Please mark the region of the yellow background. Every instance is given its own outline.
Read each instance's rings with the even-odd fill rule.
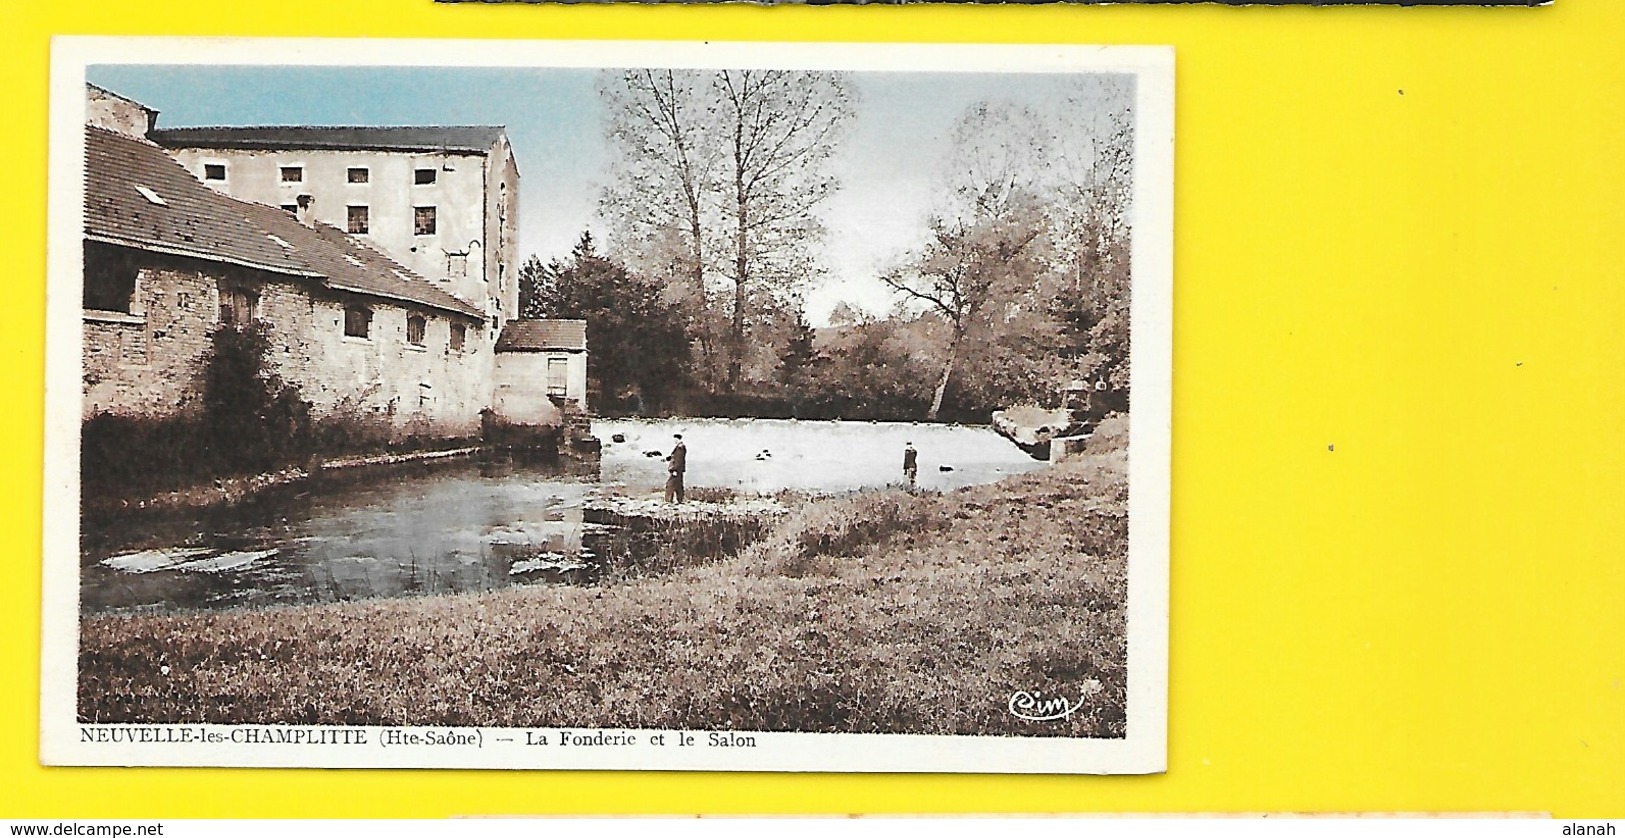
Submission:
[[[129,1],[9,0],[0,14],[5,124],[0,365],[5,375],[0,610],[0,817],[434,816],[476,813],[615,812],[1542,810],[1565,816],[1625,816],[1625,1],[1560,0],[1545,9],[1114,7],[853,8],[436,6],[425,0]],[[41,769],[37,762],[40,510],[48,37],[79,34],[1169,43],[1178,48],[1170,752],[1168,774],[1148,777],[845,776],[354,771]]]

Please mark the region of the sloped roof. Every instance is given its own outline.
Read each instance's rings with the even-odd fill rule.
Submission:
[[[118,100],[133,106],[145,112],[155,115],[160,112],[137,101],[95,84],[87,82],[86,87],[101,94]]]
[[[159,147],[143,140],[93,126],[86,126],[85,237],[90,240],[232,264],[293,276],[315,279],[332,288],[454,312],[482,319],[484,314],[375,249],[329,225],[305,225],[282,209],[235,199],[208,188]]]
[[[168,147],[205,148],[335,150],[367,150],[486,153],[504,134],[503,126],[247,126],[243,127],[190,127],[153,130],[149,135],[153,141]]]
[[[586,351],[586,321],[578,319],[525,319],[507,321],[495,346],[496,352],[517,352],[555,350]]]

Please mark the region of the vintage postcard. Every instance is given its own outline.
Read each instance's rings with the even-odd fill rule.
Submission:
[[[1165,769],[1171,354],[1173,53],[1150,47],[61,38],[53,45],[42,759],[49,764],[1079,773],[1147,773]]]

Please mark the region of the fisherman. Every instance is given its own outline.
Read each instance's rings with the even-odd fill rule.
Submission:
[[[680,504],[684,502],[684,476],[686,469],[686,446],[683,441],[681,434],[674,434],[675,445],[667,459],[668,463],[668,479],[665,489],[665,501],[669,503],[674,502]]]
[[[906,476],[908,480],[908,484],[911,489],[915,487],[917,475],[917,452],[912,443],[913,442],[906,442],[903,457],[903,472]]]

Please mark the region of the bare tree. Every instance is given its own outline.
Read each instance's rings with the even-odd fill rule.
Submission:
[[[816,246],[823,231],[814,211],[837,187],[827,165],[853,109],[845,76],[828,72],[634,70],[607,75],[599,87],[609,113],[607,133],[616,154],[601,209],[642,243],[680,243],[687,296],[705,309],[693,313],[697,325],[724,323],[720,336],[698,328],[702,343],[718,337],[726,358],[725,387],[738,389],[753,306],[767,316],[781,304],[797,304],[801,287],[818,269]],[[705,345],[701,355],[710,355],[715,347]]]
[[[723,273],[732,282],[731,354],[728,373],[729,389],[737,388],[744,353],[748,302],[754,286],[762,285],[769,294],[794,300],[817,266],[812,249],[824,233],[814,211],[838,186],[827,164],[852,113],[852,97],[845,77],[838,73],[770,70],[720,71],[712,82],[719,99],[719,126],[723,143],[724,192],[723,217],[733,240],[731,266]]]
[[[1055,311],[1068,325],[1078,359],[1067,374],[1084,374],[1104,380],[1113,390],[1127,390],[1128,319],[1130,298],[1134,133],[1134,82],[1131,77],[1106,75],[1079,81],[1056,116],[1057,125],[1052,208],[1060,257],[1058,267],[1064,280]]]
[[[716,205],[714,175],[719,159],[714,135],[715,109],[707,79],[695,71],[636,69],[604,72],[599,79],[599,94],[605,106],[605,131],[612,154],[610,181],[601,198],[600,212],[618,233],[619,248],[640,270],[667,278],[665,298],[683,309],[707,369],[716,354],[709,315],[710,297],[707,280],[707,229]]]
[[[1042,216],[1035,202],[1010,207],[998,216],[955,222],[935,221],[933,242],[907,268],[897,269],[880,276],[883,283],[941,316],[950,326],[943,364],[925,420],[936,420],[968,335],[980,328],[997,328],[989,319],[1000,320],[1012,312],[1016,297],[1036,285],[1039,274],[1044,270],[1041,239],[1047,234]]]
[[[968,108],[957,123],[945,168],[941,206],[932,223],[933,241],[905,267],[884,274],[880,279],[894,291],[940,315],[950,326],[944,360],[926,419],[936,420],[968,335],[979,327],[992,331],[1021,311],[1033,308],[1031,297],[1041,294],[1049,229],[1040,194],[1048,140],[1042,121],[1028,109],[983,103]]]

